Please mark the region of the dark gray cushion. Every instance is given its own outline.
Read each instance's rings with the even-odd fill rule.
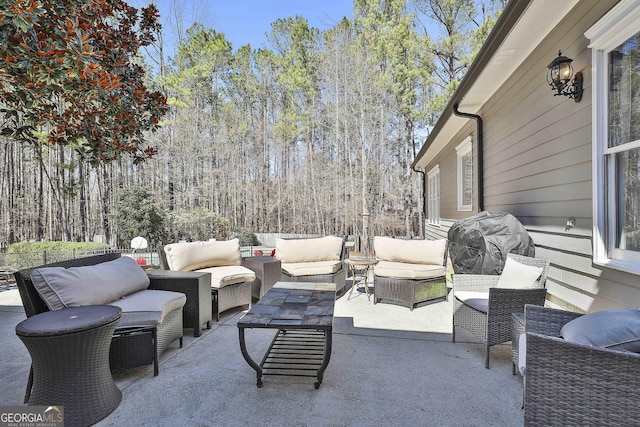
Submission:
[[[640,311],[632,308],[615,308],[587,314],[577,318],[565,324],[561,330],[561,335],[565,340],[585,345],[600,347],[616,350],[640,353]]]
[[[128,294],[145,289],[149,286],[149,279],[144,271],[132,258],[122,257],[115,260],[88,266],[66,268],[60,267],[44,267],[32,271],[30,277],[34,286],[49,308],[51,310],[88,305],[101,304],[108,304]]]
[[[474,291],[454,291],[455,298],[464,304],[477,310],[484,313],[488,313],[488,306],[489,294],[488,292]]]

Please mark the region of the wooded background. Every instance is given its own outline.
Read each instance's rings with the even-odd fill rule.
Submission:
[[[302,16],[283,18],[273,23],[266,48],[233,47],[221,32],[197,24],[174,35],[178,41],[176,52],[164,52],[163,34],[158,32],[156,44],[141,57],[148,71],[148,86],[165,93],[170,107],[159,131],[146,136],[149,145],[158,149],[156,157],[138,165],[126,157],[94,167],[83,161],[70,147],[23,144],[6,138],[0,140],[0,243],[36,240],[91,241],[98,234],[114,246],[145,230],[156,229],[156,234],[143,236],[155,243],[203,236],[226,238],[233,231],[361,235],[362,213],[369,213],[369,235],[420,237],[423,225],[423,175],[412,170],[411,162],[505,5],[506,0],[354,0],[353,15],[324,32],[311,27]],[[141,216],[136,220],[142,228],[134,231],[123,219],[131,208]]]

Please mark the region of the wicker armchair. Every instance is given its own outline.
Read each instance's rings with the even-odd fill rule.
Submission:
[[[583,314],[535,306],[526,306],[525,313],[526,347],[525,407],[524,420],[526,426],[547,426],[588,425],[603,426],[640,425],[640,354],[599,348],[568,342],[560,337],[560,330],[564,324]]]
[[[212,309],[215,316],[215,321],[219,321],[221,313],[229,309],[251,305],[252,299],[251,292],[256,276],[253,271],[241,265],[242,259],[238,238],[225,241],[200,241],[169,244],[158,250],[162,268],[166,270],[185,272],[191,271],[210,274]]]
[[[416,306],[444,301],[447,296],[446,272],[448,243],[445,239],[439,240],[407,240],[378,236],[374,236],[374,247],[378,263],[374,268],[374,304],[380,301],[407,306],[412,311]]]
[[[485,344],[485,367],[489,369],[490,347],[511,340],[511,313],[523,313],[525,304],[544,305],[546,294],[545,285],[550,261],[513,254],[507,254],[510,258],[522,264],[538,267],[542,267],[542,272],[532,288],[528,289],[518,289],[496,288],[500,275],[453,274],[453,320],[452,341],[456,340],[455,328],[460,327],[468,331]],[[486,302],[486,311],[474,307],[456,297],[456,292],[467,291],[489,294]]]
[[[275,252],[275,257],[281,261],[281,280],[289,282],[328,282],[336,284],[336,294],[341,295],[345,292],[346,270],[343,262],[345,253],[345,239],[334,236],[326,236],[321,238],[276,239]]]

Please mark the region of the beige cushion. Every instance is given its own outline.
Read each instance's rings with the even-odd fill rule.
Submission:
[[[540,276],[543,270],[543,268],[523,264],[509,257],[508,256],[504,267],[496,286],[498,288],[525,289],[532,288]]]
[[[294,239],[290,240],[280,239],[276,239],[275,256],[283,263],[297,263],[323,261],[340,260],[343,246],[343,239],[336,236],[325,236],[327,237],[308,239]]]
[[[384,261],[401,262],[412,264],[424,264],[443,265],[447,241],[446,239],[436,240],[408,240],[398,239],[380,236],[374,236],[374,248],[377,259]]]
[[[291,276],[296,276],[325,275],[332,274],[340,270],[342,266],[342,261],[318,261],[316,262],[286,263],[281,263],[281,269]]]
[[[163,322],[166,315],[171,312],[184,306],[186,302],[186,297],[184,293],[160,290],[142,290],[126,296],[109,304],[122,308],[122,316],[117,326],[119,327],[156,325]]]
[[[122,257],[115,260],[89,266],[65,268],[61,267],[46,267],[33,270],[30,277],[34,286],[47,305],[50,310],[89,305],[107,304],[124,296],[147,288],[150,282],[145,272],[132,258]]]
[[[254,271],[242,266],[222,266],[218,267],[210,267],[196,270],[200,272],[206,272],[211,274],[211,286],[215,288],[219,288],[230,285],[255,280],[256,276]]]
[[[209,267],[241,265],[241,254],[238,238],[227,241],[204,241],[168,244],[164,248],[168,265],[170,270],[181,271],[191,271]]]
[[[374,273],[376,276],[397,278],[406,279],[427,279],[445,276],[446,272],[446,268],[442,265],[422,264],[416,264],[387,261],[379,261],[374,267]]]

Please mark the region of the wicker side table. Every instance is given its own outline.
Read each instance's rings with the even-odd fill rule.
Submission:
[[[273,286],[277,282],[281,279],[281,261],[271,256],[255,256],[251,257],[246,257],[242,259],[242,265],[256,273],[256,279],[252,285],[252,299],[256,301],[263,297]]]
[[[183,309],[183,328],[193,328],[193,337],[199,337],[202,333],[202,326],[205,325],[207,329],[211,329],[212,313],[212,294],[210,273],[191,271],[185,272],[181,271],[161,270],[154,270],[147,273],[150,280],[150,284],[149,289],[157,289],[184,293],[186,296],[186,303]]]
[[[65,426],[91,425],[106,417],[118,406],[121,400],[121,392],[114,383],[110,370],[109,355],[111,339],[121,315],[121,308],[109,305],[97,305],[63,309],[46,312],[28,318],[16,325],[16,333],[27,348],[32,359],[32,371],[26,397],[28,405],[63,405]]]
[[[519,364],[519,343],[520,335],[525,332],[525,324],[524,313],[512,313],[512,374],[515,375]]]

